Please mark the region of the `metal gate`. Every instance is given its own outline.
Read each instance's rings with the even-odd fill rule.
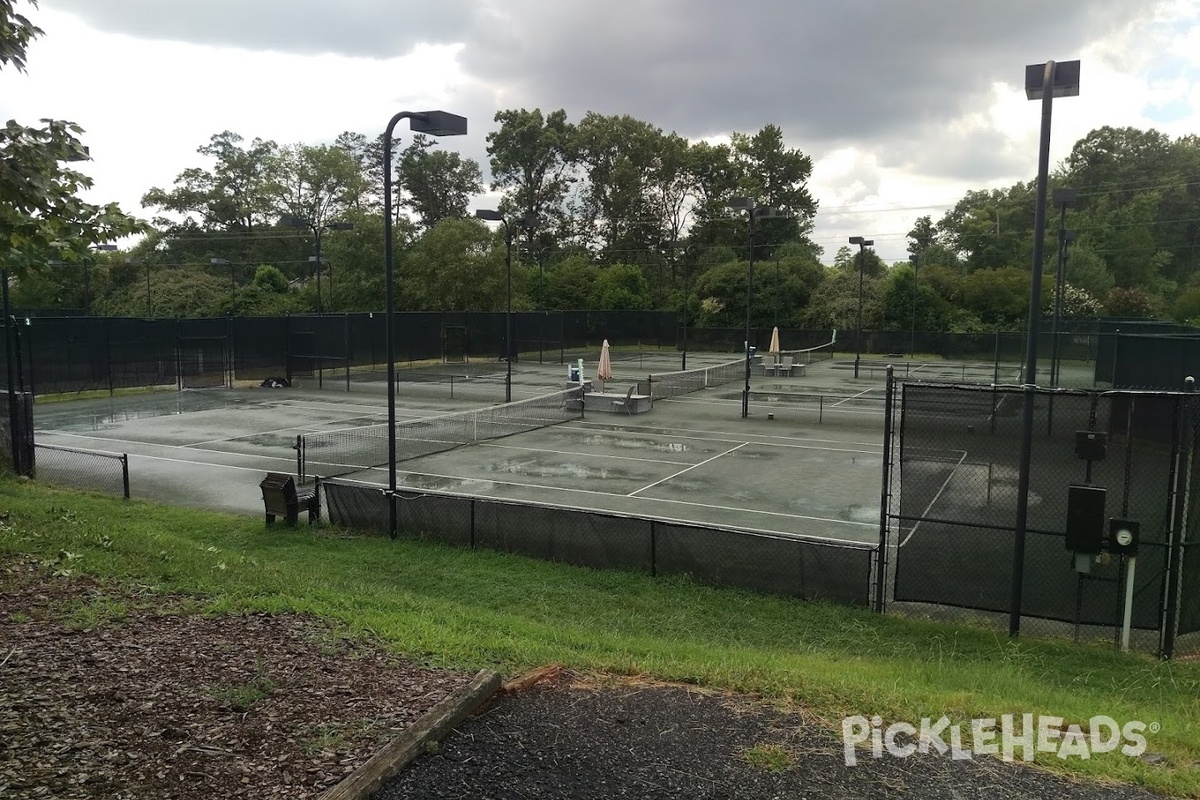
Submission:
[[[1178,647],[1200,651],[1200,514],[1191,489],[1197,482],[1191,455],[1196,446],[1197,395],[1179,392],[1034,390],[1034,422],[1023,558],[1018,559],[1017,511],[1024,391],[1020,386],[895,383],[884,456],[893,469],[882,494],[879,605],[925,613],[972,616],[999,625],[1009,619],[1016,575],[1020,586],[1020,630],[1086,639],[1119,637],[1122,628],[1128,577],[1133,569],[1131,617],[1133,647],[1170,657]],[[1071,485],[1103,490],[1105,520],[1132,520],[1140,526],[1140,542],[1136,560],[1106,552],[1080,559],[1066,547],[1068,498]],[[1077,447],[1081,438],[1107,442],[1102,457]]]

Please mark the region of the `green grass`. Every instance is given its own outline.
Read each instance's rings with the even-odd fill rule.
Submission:
[[[743,749],[740,754],[743,760],[752,766],[773,773],[780,773],[789,769],[795,764],[795,756],[786,748],[779,744],[760,743],[753,746]]]
[[[998,631],[887,616],[824,603],[806,603],[699,585],[691,581],[570,567],[484,551],[475,552],[417,541],[341,536],[333,529],[265,528],[258,517],[240,517],[55,491],[26,481],[0,480],[0,553],[31,554],[62,575],[87,574],[113,579],[144,592],[183,592],[197,597],[196,608],[207,612],[276,611],[308,612],[328,619],[344,634],[373,634],[408,659],[431,666],[472,670],[491,668],[510,674],[554,661],[578,671],[605,671],[760,694],[775,702],[801,704],[836,731],[843,716],[855,714],[918,724],[921,718],[947,716],[956,721],[1023,713],[1046,714],[1081,722],[1095,715],[1160,724],[1161,731],[1147,736],[1150,751],[1166,758],[1158,765],[1112,753],[1061,762],[1051,754],[1038,754],[1040,764],[1077,774],[1133,782],[1176,795],[1200,796],[1200,662],[1166,661],[1058,641],[1007,638]],[[96,601],[78,612],[81,624],[97,624],[120,615],[122,608]]]
[[[77,392],[70,392],[36,395],[37,404],[48,404],[100,398],[106,398],[112,396],[129,396],[156,393],[176,390],[176,385],[171,385],[116,388],[111,392],[107,389],[84,390]]]

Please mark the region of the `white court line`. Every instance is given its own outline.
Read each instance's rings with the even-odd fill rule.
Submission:
[[[782,448],[881,455],[882,445],[876,450],[860,450],[852,448],[844,448],[794,444],[782,442],[753,440],[747,443],[745,433],[739,439],[735,433],[713,432],[706,435],[683,435],[675,432],[688,431],[692,429],[670,429],[666,428],[650,429],[630,429],[610,428],[610,432],[627,432],[645,435],[659,431],[670,431],[661,435],[682,439],[729,443],[740,442],[765,446]],[[589,430],[587,422],[582,425],[574,424],[562,424],[551,426],[542,430]],[[773,437],[765,436],[761,439],[780,438],[792,438],[790,437]],[[697,434],[704,434],[704,431],[691,431]],[[585,452],[577,455],[589,455]],[[597,426],[601,423],[590,423]]]
[[[779,440],[803,442],[815,442],[883,448],[878,441],[866,442],[776,435],[739,432],[711,431],[696,429],[666,427],[661,425],[635,426],[625,427],[612,423],[595,422],[585,419],[551,426],[555,428],[572,429],[589,426],[607,429],[616,432],[656,433],[661,431],[670,432],[680,431],[685,433],[714,434],[732,436],[752,437],[756,440]],[[655,401],[658,402],[676,402],[675,398],[668,401]],[[767,444],[772,442],[759,442]]]
[[[255,454],[241,453],[234,451],[149,442],[135,440],[93,436],[65,431],[48,430],[39,432],[52,436],[64,436],[98,441],[110,443],[114,442],[141,447],[154,447],[200,453],[211,453],[215,455],[245,458],[261,458],[273,460],[286,460],[295,465],[295,457],[274,456],[267,454]],[[189,463],[208,464],[212,462],[198,461],[193,461]]]
[[[766,511],[739,506],[727,506],[672,499],[638,497],[637,500],[649,503],[664,503],[692,507],[755,514],[765,516],[850,526],[877,528],[879,523],[869,523],[779,512]],[[485,482],[497,485],[615,498],[624,497],[614,493],[530,483],[405,470],[397,470],[407,474],[470,482]],[[208,452],[227,457],[250,458],[294,464],[294,458],[264,455],[251,455],[226,451],[200,450],[172,445],[153,444],[128,440],[113,439],[54,431],[56,435],[98,440],[110,443],[114,442],[171,449],[186,449],[190,452]],[[247,467],[187,459],[129,453],[130,459],[146,459],[239,471],[264,472],[261,468]],[[356,470],[361,473],[386,472],[386,467]],[[824,538],[836,542],[847,541],[834,537],[822,537],[810,534],[797,534],[812,538]],[[784,532],[764,529],[752,529],[763,533],[788,534]],[[679,520],[684,523],[704,524],[700,521]],[[327,462],[316,462],[316,467]],[[421,490],[415,487],[411,491]]]
[[[878,529],[878,521],[869,523],[753,509],[742,506],[728,506],[672,499],[638,497],[634,499],[649,503],[664,503],[692,507],[757,514],[768,516]],[[497,480],[490,478],[469,478],[464,476],[403,470],[404,474],[471,482],[485,482],[497,485],[580,494],[602,497],[621,498],[627,496],[601,491],[569,488],[542,484]],[[386,471],[385,467],[358,470],[364,472]],[[421,487],[411,487],[408,491],[421,491]],[[832,541],[847,541],[834,537],[827,537]],[[785,532],[761,530],[766,533],[787,533]],[[496,499],[513,499],[500,496]],[[616,510],[615,513],[629,513]],[[705,524],[702,522],[696,522],[692,524]]]
[[[693,400],[682,397],[672,397],[653,401],[657,403],[677,403],[701,405],[726,406],[740,406],[740,399],[722,400]],[[839,411],[843,413],[850,413],[879,416],[881,411],[873,409],[862,409],[852,408]],[[816,402],[817,397],[826,395],[799,395],[808,398],[810,402]],[[777,408],[784,404],[776,404]],[[801,405],[797,403],[793,405]]]
[[[550,449],[497,444],[490,442],[478,442],[478,446],[500,449],[509,449],[572,456],[578,456],[585,455],[590,458],[598,458],[635,461],[658,464],[669,464],[678,465],[687,464],[690,462],[664,459],[655,459],[603,454],[598,454],[593,452],[585,453],[574,451],[566,451]]]
[[[927,516],[932,508],[945,490],[954,476],[956,471],[962,464],[969,453],[966,451],[950,451],[962,453],[961,457],[952,469],[940,488],[928,505],[922,515],[922,519],[917,521],[909,533],[897,546],[898,548],[904,546],[915,534],[923,518]]]
[[[874,388],[869,388],[847,398],[837,402],[838,403],[833,403],[831,407],[835,407],[841,405],[841,404],[857,398],[869,393],[873,391],[878,391]]]
[[[687,467],[682,470],[627,494],[626,497],[633,497],[646,490],[652,488],[676,477],[724,456],[732,453],[751,443],[749,442],[742,442],[742,443],[724,452]]]

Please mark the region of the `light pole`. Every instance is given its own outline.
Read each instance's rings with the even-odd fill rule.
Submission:
[[[501,222],[504,229],[506,249],[505,259],[506,267],[507,296],[505,320],[504,353],[506,364],[505,403],[511,402],[511,367],[514,354],[512,319],[512,295],[511,264],[512,242],[517,229],[529,232],[536,228],[537,220],[535,216],[529,215],[511,221],[503,216],[499,211],[490,209],[478,209],[474,215],[481,220]]]
[[[1051,385],[1058,387],[1058,378],[1059,330],[1061,321],[1067,240],[1068,232],[1065,228],[1065,219],[1066,209],[1074,204],[1078,195],[1078,190],[1067,188],[1058,188],[1053,191],[1052,200],[1060,212],[1054,306],[1053,310],[1052,329]]]
[[[682,318],[682,351],[681,370],[687,370],[686,366],[688,343],[687,337],[688,327],[688,309],[690,298],[690,261],[697,251],[699,246],[692,244],[688,244],[680,240],[665,240],[660,245],[667,248],[683,248],[684,254],[684,288]]]
[[[859,271],[857,312],[856,335],[855,340],[856,352],[854,364],[854,377],[858,379],[860,370],[863,299],[863,279],[865,267],[865,248],[873,245],[873,240],[868,240],[860,236],[849,237],[849,244],[858,244],[860,248],[859,257]]]
[[[230,270],[231,285],[231,297],[230,316],[234,316],[235,311],[236,293],[234,265],[231,261],[223,258],[215,258],[210,258],[210,265],[217,266],[229,266]]]
[[[747,197],[732,197],[726,205],[731,209],[748,211],[748,242],[749,246],[748,261],[747,297],[745,332],[745,376],[742,398],[742,418],[748,418],[751,369],[750,338],[751,334],[751,309],[753,289],[754,263],[754,241],[755,219],[785,217],[786,213],[776,208],[757,205]]]
[[[414,112],[402,111],[392,116],[384,132],[382,145],[384,189],[385,305],[385,317],[388,399],[389,502],[389,535],[394,539],[397,535],[396,474],[394,299],[394,286],[392,200],[392,139],[396,125],[407,118],[411,131],[438,136],[467,134],[467,118],[441,111]]]
[[[1037,341],[1039,330],[1042,267],[1046,221],[1046,207],[1052,108],[1053,98],[1075,96],[1079,93],[1080,62],[1076,60],[1057,64],[1053,61],[1027,66],[1025,70],[1025,86],[1027,99],[1042,101],[1042,112],[1037,183],[1027,342],[1023,386],[1022,432],[1018,470],[1017,505],[1014,528],[1014,543],[1011,582],[1009,631],[1011,638],[1019,635],[1023,586],[1023,575],[1028,509],[1032,440],[1034,421],[1037,354]]]
[[[912,318],[911,329],[910,352],[909,359],[915,358],[915,341],[917,310],[918,286],[918,254],[913,254],[911,261],[914,277],[913,281],[912,304]]]

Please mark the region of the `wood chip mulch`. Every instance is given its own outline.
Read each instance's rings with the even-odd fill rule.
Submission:
[[[470,673],[437,670],[403,662],[374,644],[347,640],[316,619],[291,614],[201,615],[192,599],[115,589],[87,578],[65,576],[35,561],[0,558],[0,797],[117,798],[316,797],[365,762],[378,748],[415,722],[427,710],[471,681]]]

